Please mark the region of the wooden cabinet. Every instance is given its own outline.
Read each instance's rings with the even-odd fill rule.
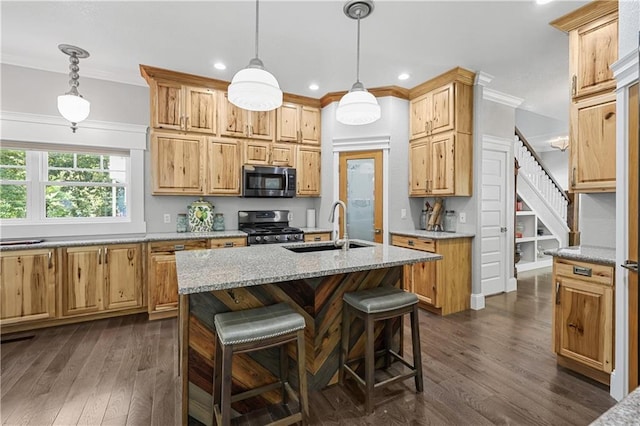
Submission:
[[[223,248],[246,246],[246,237],[232,237],[232,238],[185,240],[153,242],[148,244],[148,277],[147,282],[149,319],[157,319],[177,316],[178,308],[178,286],[175,256],[175,251]]]
[[[273,141],[275,134],[275,111],[249,111],[238,107],[229,102],[228,97],[226,92],[221,92],[219,96],[220,102],[219,114],[220,132],[220,136],[227,136],[237,138],[247,138]]]
[[[211,138],[208,143],[207,180],[206,190],[207,194],[226,195],[239,195],[241,191],[240,183],[241,177],[241,155],[240,151],[242,142],[237,140],[217,139]]]
[[[321,149],[303,145],[297,147],[297,175],[296,192],[297,196],[320,196],[321,192]]]
[[[262,165],[269,165],[285,167],[296,167],[295,145],[289,144],[281,144],[266,142],[251,140],[246,140],[243,145],[244,147],[243,164]]]
[[[277,141],[284,142],[292,142],[315,145],[321,145],[320,132],[321,112],[319,108],[296,104],[289,102],[285,102],[282,106],[277,109]]]
[[[557,354],[559,364],[606,384],[609,384],[610,374],[614,366],[613,350],[614,344],[614,330],[613,326],[614,310],[613,300],[614,290],[614,267],[568,260],[560,258],[554,258],[553,279],[555,287],[552,298],[554,310],[552,332],[553,351]]]
[[[455,121],[454,108],[455,104],[454,89],[454,83],[450,83],[442,87],[437,88],[410,101],[410,138],[415,139],[454,129]]]
[[[471,162],[472,150],[472,141],[470,135],[459,133],[449,132],[436,135],[412,142],[409,147],[409,158],[410,196],[437,196],[460,195],[472,195],[472,166]]]
[[[151,85],[152,127],[156,128],[212,134],[216,133],[216,107],[217,91],[208,88],[183,85],[175,82],[156,81]]]
[[[195,194],[203,194],[204,184],[204,162],[206,161],[205,138],[200,136],[153,132],[151,139],[151,148],[152,194],[174,194],[178,195]]]
[[[79,315],[104,311],[139,307],[143,306],[142,289],[142,259],[141,246],[137,244],[122,245],[71,247],[62,249],[63,268],[62,275],[62,316],[68,316]]]
[[[471,293],[471,238],[435,239],[391,234],[391,245],[440,254],[444,257],[440,260],[424,262],[404,267],[404,289],[413,292],[418,296],[421,307],[438,314],[445,315],[469,309]]]
[[[304,242],[312,242],[327,241],[331,241],[331,233],[329,232],[321,232],[319,233],[305,233],[304,236]]]
[[[575,191],[585,192],[604,191],[615,191],[616,180],[616,105],[615,93],[593,96],[572,104],[571,115],[570,173],[571,189]]]
[[[56,258],[53,250],[39,250],[9,251],[0,253],[0,325],[4,327],[11,325],[34,321],[51,319],[56,317]]]

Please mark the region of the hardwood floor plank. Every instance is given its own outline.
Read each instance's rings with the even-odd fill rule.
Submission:
[[[176,392],[180,386],[180,382],[175,375],[176,371],[174,363],[175,355],[177,351],[177,343],[173,332],[177,327],[177,320],[175,318],[162,320],[158,348],[158,354],[156,368],[155,386],[153,392],[153,402],[152,409],[151,424],[157,425],[162,424],[175,424],[180,417],[176,417],[175,403],[176,401]]]

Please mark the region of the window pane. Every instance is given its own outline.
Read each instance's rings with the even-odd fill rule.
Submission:
[[[48,218],[73,217],[120,217],[126,215],[126,189],[122,187],[97,187],[75,186],[46,186],[46,212]]]
[[[0,180],[26,180],[26,170],[21,168],[11,168],[0,166]]]
[[[48,152],[48,167],[54,167],[73,168],[74,166],[73,157],[74,159],[74,153],[68,153]]]
[[[25,185],[4,185],[0,185],[0,218],[4,219],[19,218],[26,218],[27,190]]]
[[[77,168],[92,169],[101,169],[101,155],[81,154],[77,154]]]
[[[0,149],[0,165],[26,166],[26,151],[24,150],[4,149]]]

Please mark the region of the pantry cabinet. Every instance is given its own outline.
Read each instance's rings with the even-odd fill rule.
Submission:
[[[282,106],[277,109],[277,141],[284,142],[291,142],[314,145],[320,145],[320,120],[321,112],[319,108],[302,105],[289,102],[285,102]]]
[[[206,159],[205,138],[197,135],[184,135],[169,133],[153,132],[151,138],[151,146],[152,194],[199,195],[203,194],[204,184],[204,163]]]
[[[321,149],[313,147],[301,145],[297,147],[297,171],[296,196],[320,196],[321,192]]]
[[[249,111],[236,106],[228,100],[228,94],[224,92],[219,93],[220,105],[219,111],[220,133],[221,136],[227,136],[237,138],[247,138],[274,141],[275,133],[275,111]]]
[[[243,164],[262,165],[269,165],[285,167],[296,167],[295,145],[291,144],[281,144],[258,141],[248,140],[243,143],[244,149]]]
[[[553,269],[553,279],[555,290],[552,295],[553,313],[552,339],[554,351],[557,355],[558,364],[576,371],[608,385],[614,366],[613,350],[614,346],[614,329],[613,325],[614,311],[614,268],[610,266],[570,260],[555,257]]]
[[[241,179],[241,141],[216,138],[211,138],[208,143],[207,180],[206,190],[207,194],[226,195],[239,195],[241,191],[240,181]]]
[[[151,86],[152,126],[153,128],[177,130],[187,132],[193,132],[211,134],[216,134],[216,105],[217,91],[207,88],[184,85],[174,82],[156,81]]]
[[[52,319],[56,317],[56,259],[54,250],[38,249],[32,250],[0,252],[0,326],[5,327],[9,325],[13,325],[41,320]]]
[[[470,308],[471,282],[471,237],[460,238],[436,239],[398,234],[391,234],[391,244],[395,246],[441,254],[443,259],[404,266],[404,277],[403,282],[405,290],[415,293],[418,297],[421,307],[437,314],[446,315],[468,309]]]

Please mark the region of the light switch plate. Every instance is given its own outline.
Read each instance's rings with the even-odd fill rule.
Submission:
[[[293,220],[293,214],[294,213],[290,212],[289,211],[287,220],[290,222]]]
[[[406,219],[407,215],[407,210],[405,209],[401,209],[401,219]]]

